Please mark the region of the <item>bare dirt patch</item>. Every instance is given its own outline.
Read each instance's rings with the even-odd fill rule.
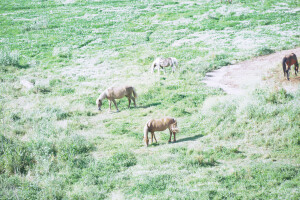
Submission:
[[[274,53],[269,55],[257,57],[253,59],[242,62],[238,64],[224,67],[218,70],[213,71],[207,74],[203,81],[206,84],[211,87],[215,87],[223,89],[227,94],[241,95],[249,93],[257,87],[263,87],[263,86],[275,88],[282,87],[288,91],[292,92],[296,91],[299,87],[300,83],[300,74],[297,76],[295,76],[294,71],[294,66],[292,66],[290,82],[283,75],[282,67],[281,62],[284,55],[291,53],[295,53],[299,58],[300,52],[300,48],[295,48],[297,49],[286,50]]]

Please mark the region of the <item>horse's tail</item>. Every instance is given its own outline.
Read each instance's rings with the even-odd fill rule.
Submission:
[[[283,70],[284,74],[285,77],[286,74],[286,63],[287,57],[284,57],[282,61]]]
[[[152,63],[151,67],[151,71],[153,74],[154,70],[156,64],[156,60]]]
[[[294,54],[296,62],[295,64],[297,67],[298,69],[299,66],[296,54]]]
[[[144,128],[144,138],[143,138],[145,142],[145,143],[147,147],[149,143],[148,134],[149,130],[148,125],[148,121]]]
[[[178,62],[176,58],[172,58],[173,62],[173,63],[177,68],[178,66]]]
[[[137,98],[138,96],[136,92],[134,86],[133,88],[133,92],[134,98]]]

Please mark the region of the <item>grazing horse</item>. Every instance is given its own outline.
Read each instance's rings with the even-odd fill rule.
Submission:
[[[151,72],[154,73],[154,69],[157,68],[158,70],[159,75],[160,73],[160,68],[162,68],[164,72],[165,75],[165,68],[171,66],[172,68],[172,72],[175,72],[175,68],[178,67],[178,63],[177,59],[173,57],[168,57],[170,58],[156,58],[152,64],[151,67]]]
[[[147,147],[149,143],[148,134],[148,132],[151,132],[151,143],[153,143],[153,136],[155,140],[156,143],[157,141],[154,132],[157,131],[163,131],[167,129],[168,128],[170,132],[170,137],[169,142],[171,142],[172,133],[174,135],[174,139],[173,142],[176,142],[176,139],[175,134],[180,131],[179,130],[177,126],[177,122],[174,118],[170,117],[164,117],[166,118],[158,119],[152,119],[147,122],[144,128],[144,140],[146,144]]]
[[[111,87],[102,92],[96,101],[98,108],[100,111],[101,109],[103,99],[107,98],[109,101],[109,107],[111,112],[111,102],[113,102],[117,110],[118,113],[119,111],[115,99],[120,99],[124,97],[125,95],[128,99],[128,103],[129,102],[128,108],[130,108],[131,101],[132,99],[136,108],[136,105],[135,98],[137,98],[137,94],[133,86],[124,86],[120,87]]]
[[[282,63],[284,75],[284,77],[287,73],[287,80],[289,80],[289,71],[292,65],[296,66],[295,67],[295,75],[297,75],[299,66],[296,55],[294,53],[290,53],[292,54],[287,55],[283,58]],[[288,68],[286,70],[286,66],[287,64]]]

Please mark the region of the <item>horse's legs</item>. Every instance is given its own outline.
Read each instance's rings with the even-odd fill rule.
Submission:
[[[109,111],[111,111],[111,100],[109,100]]]
[[[287,80],[289,80],[289,74],[290,66],[288,66],[288,69],[286,71],[287,76]]]
[[[126,97],[128,98],[128,102],[129,102],[128,108],[130,108],[131,101],[131,97],[129,96],[130,97]]]
[[[153,144],[153,138],[154,132],[151,132],[151,144]]]
[[[174,73],[176,68],[176,65],[174,63],[172,66],[172,73]]]
[[[172,132],[169,128],[170,133],[170,137],[168,142],[171,142]]]
[[[148,134],[148,132],[146,137],[144,137],[144,141],[145,141],[147,148],[149,144]]]
[[[116,99],[112,99],[113,102],[117,110],[118,113],[119,111],[119,110],[117,106],[117,104],[115,100]]]
[[[177,132],[173,132],[174,139],[173,142],[176,142],[176,135],[175,137],[176,133]]]
[[[135,99],[132,95],[131,98],[133,101],[136,108],[136,104]]]
[[[154,131],[153,134],[156,144],[157,142],[157,141]]]

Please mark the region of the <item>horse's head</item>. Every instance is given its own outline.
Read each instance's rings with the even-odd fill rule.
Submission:
[[[97,107],[98,105],[98,110],[101,110],[102,102],[103,101],[98,98],[96,101]]]
[[[170,128],[173,133],[178,133],[179,132],[179,128],[177,126],[177,122],[178,121],[174,120],[175,122],[170,125]]]

